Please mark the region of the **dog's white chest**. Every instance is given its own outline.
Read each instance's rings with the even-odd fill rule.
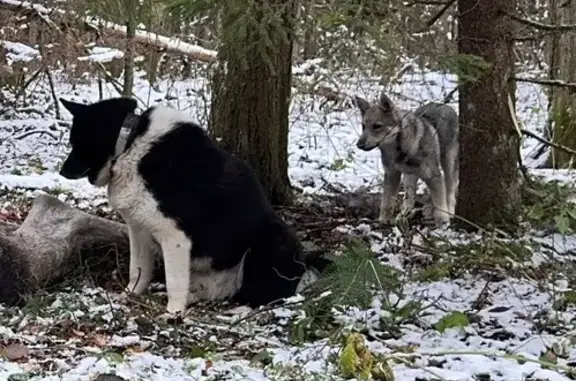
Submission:
[[[120,156],[111,169],[111,174],[108,189],[108,196],[110,205],[116,210],[121,213],[124,211],[133,210],[141,203],[143,194],[145,190],[144,184],[141,178],[138,174],[137,161],[129,159],[131,157]]]

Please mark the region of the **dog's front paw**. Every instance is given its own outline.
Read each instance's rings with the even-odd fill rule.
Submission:
[[[187,300],[169,300],[166,309],[167,312],[174,315],[181,314],[185,312],[187,308]]]
[[[434,213],[434,218],[436,227],[439,229],[447,228],[450,224],[450,219],[451,215],[448,213],[444,211],[440,210],[436,210]]]
[[[174,313],[167,312],[160,314],[157,318],[158,321],[165,324],[179,324],[183,322],[183,319],[184,313]]]

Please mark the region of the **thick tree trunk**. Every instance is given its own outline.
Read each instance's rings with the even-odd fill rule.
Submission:
[[[459,0],[459,26],[458,45],[459,53],[479,56],[492,65],[477,82],[464,84],[459,92],[460,136],[461,161],[460,166],[460,182],[456,214],[464,219],[481,226],[491,224],[501,227],[516,223],[521,200],[518,170],[519,139],[513,123],[513,119],[509,107],[510,87],[508,83],[513,70],[512,23],[499,10],[515,11],[515,0]]]
[[[569,148],[576,149],[576,98],[573,93],[572,89],[558,87],[553,89],[551,96],[551,113],[550,117],[553,124],[553,141],[558,144]],[[565,52],[572,52],[576,51],[576,35],[573,33],[564,33],[556,35],[556,43],[557,43],[552,70],[555,70],[555,74],[558,78],[567,82],[576,82],[576,58],[573,54]],[[576,22],[576,1],[571,1],[562,6],[555,9],[556,22],[560,24],[572,24]],[[573,167],[574,156],[564,151],[553,148],[550,160],[553,167],[556,168]]]
[[[210,129],[214,136],[220,139],[223,147],[247,161],[255,171],[270,201],[274,204],[288,204],[291,199],[287,152],[288,140],[289,106],[291,87],[291,64],[295,7],[294,0],[289,1],[271,0],[253,10],[254,16],[263,23],[257,26],[250,25],[244,35],[244,41],[234,46],[223,44],[219,51],[219,56],[222,63],[215,78],[210,121]],[[274,28],[263,13],[274,11],[282,22]],[[234,24],[224,14],[223,26]],[[264,30],[269,41],[261,37]]]

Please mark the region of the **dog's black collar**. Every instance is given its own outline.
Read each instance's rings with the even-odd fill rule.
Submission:
[[[131,113],[126,116],[123,123],[121,127],[126,129],[131,130],[136,126],[139,120],[140,116],[136,114]]]

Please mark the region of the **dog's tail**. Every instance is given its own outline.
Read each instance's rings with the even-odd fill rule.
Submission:
[[[327,267],[333,263],[333,261],[325,257],[328,253],[324,250],[312,250],[306,252],[305,261],[306,268],[309,270],[312,270],[318,273],[324,272]]]

